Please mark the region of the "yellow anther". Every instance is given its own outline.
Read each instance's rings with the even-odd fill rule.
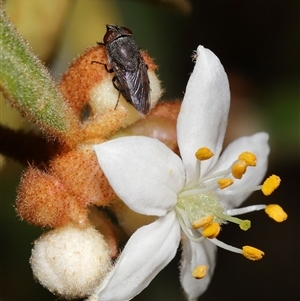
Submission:
[[[207,238],[212,239],[218,236],[219,233],[221,228],[220,229],[220,225],[218,223],[215,223],[205,226],[202,232],[202,235]]]
[[[258,260],[260,260],[265,254],[264,252],[256,248],[249,246],[244,246],[242,249],[242,253],[247,259],[255,261]]]
[[[250,152],[244,152],[240,154],[238,158],[240,160],[244,160],[248,166],[256,166],[256,155]]]
[[[214,218],[214,216],[213,215],[209,215],[207,216],[206,216],[193,222],[191,226],[192,226],[193,229],[198,229],[200,228],[208,225],[211,224]]]
[[[210,149],[206,147],[201,147],[203,148],[199,148],[195,154],[196,158],[201,161],[210,159],[214,154]]]
[[[229,178],[221,178],[223,179],[219,179],[218,182],[220,189],[222,189],[226,188],[231,185],[233,184],[233,180]]]
[[[232,165],[231,172],[234,178],[239,179],[241,179],[244,174],[246,171],[248,165],[247,164],[245,160],[238,160]]]
[[[200,279],[204,278],[206,274],[207,268],[205,265],[202,265],[198,266],[193,270],[192,275],[195,279]]]
[[[262,186],[262,189],[261,189],[264,195],[268,196],[268,195],[272,194],[273,191],[279,186],[281,181],[280,177],[276,176],[277,175],[273,175],[266,179]]]
[[[275,204],[270,204],[265,208],[265,212],[267,213],[269,217],[273,219],[277,222],[282,222],[287,219],[287,215],[284,211],[279,205]]]
[[[249,220],[243,220],[239,225],[240,229],[244,230],[244,231],[248,230],[251,226],[251,221]]]

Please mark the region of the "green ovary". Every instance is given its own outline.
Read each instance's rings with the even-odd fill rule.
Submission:
[[[206,216],[211,215],[215,216],[213,222],[217,222],[217,223],[221,224],[225,221],[217,216],[224,215],[225,209],[223,205],[220,200],[220,198],[217,194],[213,193],[207,193],[205,194],[189,195],[187,196],[179,197],[177,202],[176,207],[184,211],[190,223],[192,223],[197,220],[201,219]]]

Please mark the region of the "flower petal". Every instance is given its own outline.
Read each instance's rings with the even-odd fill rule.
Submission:
[[[228,79],[223,67],[218,58],[209,50],[200,45],[197,50],[197,59],[196,64],[188,82],[185,94],[177,122],[177,128],[178,142],[182,159],[187,171],[187,183],[192,179],[195,165],[195,152],[201,147],[208,147],[214,152],[215,156],[211,159],[206,161],[202,166],[202,176],[207,169],[215,164],[222,149],[222,145],[226,129],[228,114],[230,103],[230,95]]]
[[[134,233],[126,245],[115,266],[98,291],[96,291],[90,301],[94,301],[96,295],[100,301],[119,301],[130,300],[148,286],[152,280],[175,256],[180,240],[180,226],[176,219],[175,211],[171,211],[165,216],[160,218],[151,224],[142,227]]]
[[[94,145],[94,149],[96,153],[100,166],[112,187],[116,193],[132,210],[142,214],[160,216],[164,215],[173,208],[177,201],[177,193],[183,188],[185,174],[183,165],[181,159],[162,143],[158,140],[146,137],[139,136],[137,137],[125,137],[112,140],[98,145]]]
[[[232,163],[238,158],[239,154],[245,151],[249,151],[255,154],[257,158],[257,163],[256,167],[248,167],[246,172],[243,176],[241,180],[235,179],[234,184],[222,191],[222,200],[226,205],[227,209],[237,207],[252,193],[249,192],[233,194],[234,191],[238,190],[249,189],[248,192],[252,188],[260,184],[266,172],[268,163],[268,157],[270,150],[268,142],[269,136],[266,132],[253,134],[252,136],[242,137],[236,140],[229,145],[221,156],[214,169],[209,172],[211,174],[229,168]]]
[[[187,296],[189,301],[193,300],[197,300],[200,295],[204,293],[208,286],[211,280],[214,271],[216,260],[216,251],[217,247],[207,239],[200,243],[196,243],[189,240],[186,237],[183,241],[183,250],[181,268],[181,273],[180,278],[182,286]],[[192,277],[192,270],[191,263],[194,259],[198,265],[203,265],[207,266],[207,272],[206,276],[202,279],[196,279]]]

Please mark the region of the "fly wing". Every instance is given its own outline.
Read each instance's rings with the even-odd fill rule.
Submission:
[[[128,102],[132,104],[136,109],[138,111],[143,114],[148,114],[150,107],[150,85],[147,71],[147,67],[141,57],[138,62],[136,70],[132,71],[127,71],[123,69],[119,69],[115,72],[117,79],[118,89],[126,100]]]

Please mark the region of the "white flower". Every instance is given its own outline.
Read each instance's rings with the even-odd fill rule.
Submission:
[[[173,259],[182,237],[183,255],[181,267],[181,283],[189,300],[197,299],[206,289],[211,279],[215,264],[216,244],[251,258],[253,252],[248,256],[240,249],[229,246],[215,239],[217,233],[207,234],[204,230],[228,220],[243,224],[241,220],[231,217],[231,215],[264,208],[264,205],[252,208],[229,210],[231,208],[239,206],[252,191],[257,189],[256,185],[261,181],[266,171],[269,150],[267,133],[259,133],[249,137],[240,138],[228,146],[221,156],[222,145],[226,129],[230,100],[229,84],[226,74],[218,58],[209,50],[199,45],[197,52],[197,61],[193,72],[188,83],[177,124],[178,141],[181,158],[159,141],[151,138],[143,137],[126,137],[113,140],[94,146],[99,163],[115,192],[130,209],[141,214],[158,216],[154,222],[140,228],[132,235],[111,272],[89,300],[114,301],[130,300],[144,289],[158,273]],[[240,178],[248,166],[255,166],[255,157],[252,153],[257,155],[257,166],[248,170],[241,180],[235,180],[232,186],[232,174]],[[195,222],[201,222],[212,217],[212,221],[206,222],[199,228],[190,226]],[[255,249],[260,257],[264,254]],[[201,147],[199,151],[196,159],[195,152]],[[206,267],[207,275],[199,281],[205,274]],[[209,240],[204,237],[214,238]]]

